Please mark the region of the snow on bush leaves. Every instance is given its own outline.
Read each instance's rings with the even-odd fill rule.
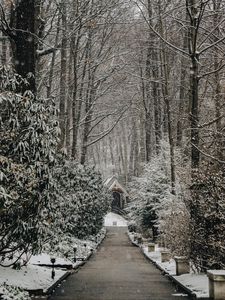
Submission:
[[[49,240],[50,246],[56,249],[61,242],[67,240],[69,241],[75,238],[84,239],[97,235],[103,225],[105,215],[109,208],[110,197],[108,193],[104,188],[100,174],[92,167],[81,165],[74,161],[68,160],[63,160],[61,157],[60,162],[55,169],[54,177],[58,188],[58,195],[55,201],[51,202],[50,218],[49,223],[49,236],[53,236]]]
[[[4,300],[31,300],[31,299],[28,292],[24,291],[21,289],[20,288],[6,285],[2,285],[4,286],[0,286],[0,291],[1,299]]]
[[[52,102],[41,99],[35,98],[31,92],[27,90],[24,94],[18,93],[18,88],[22,80],[21,77],[3,68],[0,71],[0,109],[0,138],[1,142],[0,155],[0,167],[1,171],[0,182],[0,216],[1,220],[0,227],[0,253],[3,259],[8,258],[12,261],[16,261],[23,253],[37,251],[40,249],[41,236],[43,232],[43,224],[42,211],[47,205],[49,201],[49,196],[48,192],[51,178],[51,167],[55,154],[55,150],[57,143],[57,125],[55,121],[56,110]]]
[[[189,254],[189,214],[184,202],[183,196],[177,183],[176,190],[177,194],[173,195],[171,192],[169,160],[170,159],[168,143],[165,142],[161,144],[160,154],[154,156],[145,167],[142,176],[133,180],[131,184],[131,193],[133,196],[134,201],[129,205],[129,213],[131,217],[135,221],[139,228],[144,234],[153,238],[154,240],[159,239],[168,247],[169,247],[174,254],[181,255]]]
[[[58,124],[56,120],[56,109],[52,101],[35,97],[29,90],[22,94],[19,88],[24,79],[3,68],[0,72],[0,138],[1,142],[0,157],[0,216],[1,220],[0,227],[0,263],[8,261],[13,265],[25,253],[38,253],[44,244],[57,245],[61,241],[76,238],[81,239],[98,234],[103,225],[103,219],[109,207],[109,199],[108,194],[104,189],[101,177],[92,167],[78,165],[75,161],[68,160],[56,153],[58,132]],[[54,166],[58,160],[58,165]]]

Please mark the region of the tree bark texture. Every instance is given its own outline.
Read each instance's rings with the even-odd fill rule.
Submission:
[[[67,35],[67,9],[66,4],[63,0],[61,3],[62,29],[62,33],[61,52],[61,64],[60,85],[60,92],[59,113],[59,120],[60,132],[61,130],[60,136],[59,149],[60,149],[64,148],[65,144],[66,126],[66,108],[67,90],[66,92],[67,85],[66,87],[67,79],[67,38],[66,33]]]
[[[36,24],[37,12],[40,10],[35,0],[21,0],[16,2],[15,8],[11,11],[11,27],[16,29],[8,33],[11,38],[14,58],[14,63],[16,72],[24,78],[28,78],[29,88],[35,94],[36,92],[35,72],[36,68],[36,56],[37,44],[38,42],[36,36]],[[28,89],[28,88],[25,84],[22,88],[22,92]]]
[[[190,25],[188,35],[188,44],[191,61],[190,90],[190,98],[191,110],[190,114],[191,134],[191,165],[193,170],[199,167],[200,154],[199,149],[199,101],[199,55],[197,51],[197,42],[199,25],[198,14],[198,7],[195,0],[188,0],[187,3],[187,8],[189,16],[190,21]]]

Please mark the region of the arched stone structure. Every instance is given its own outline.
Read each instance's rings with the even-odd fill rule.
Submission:
[[[113,176],[105,181],[105,185],[108,189],[108,190],[112,192],[112,200],[111,205],[112,211],[118,212],[123,210],[129,198],[129,196],[126,190],[121,183],[120,184],[115,176]]]
[[[125,209],[124,208],[125,202],[123,195],[123,193],[122,192],[117,190],[113,190],[112,193],[113,198],[112,200],[111,207],[112,205],[112,210],[117,208],[121,210]]]

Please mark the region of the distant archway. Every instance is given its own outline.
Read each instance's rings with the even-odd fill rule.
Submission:
[[[114,191],[112,194],[113,197],[111,205],[112,206],[112,210],[117,208],[122,209],[121,206],[121,194],[118,192]]]
[[[120,210],[124,209],[124,202],[125,204],[123,193],[122,191],[118,189],[114,189],[113,191],[112,189],[112,195],[113,197],[111,207],[112,205],[112,210],[120,209]]]
[[[128,194],[126,189],[118,180],[115,176],[112,176],[105,181],[104,184],[112,194],[111,209],[116,213],[120,213],[118,214],[124,213],[124,209],[129,200],[129,194]]]

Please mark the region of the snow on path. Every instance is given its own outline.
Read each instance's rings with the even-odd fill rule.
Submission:
[[[176,265],[174,259],[172,259],[168,262],[161,262],[161,256],[160,249],[156,244],[156,251],[152,252],[148,252],[148,250],[147,246],[139,245],[138,245],[141,249],[143,253],[153,261],[162,269],[176,280],[195,294],[197,299],[205,298],[209,298],[209,289],[208,278],[206,274],[193,274],[195,273],[184,274],[179,276],[175,276],[176,272]],[[128,234],[131,240],[134,242],[134,234],[129,232]]]
[[[113,226],[122,227],[127,227],[127,221],[121,216],[117,214],[111,212],[109,213],[105,216],[104,225],[107,227]]]
[[[175,276],[173,277],[183,285],[192,290],[192,292],[196,294],[196,298],[198,299],[203,298],[209,298],[209,287],[208,278],[206,274],[184,274],[179,276]]]

